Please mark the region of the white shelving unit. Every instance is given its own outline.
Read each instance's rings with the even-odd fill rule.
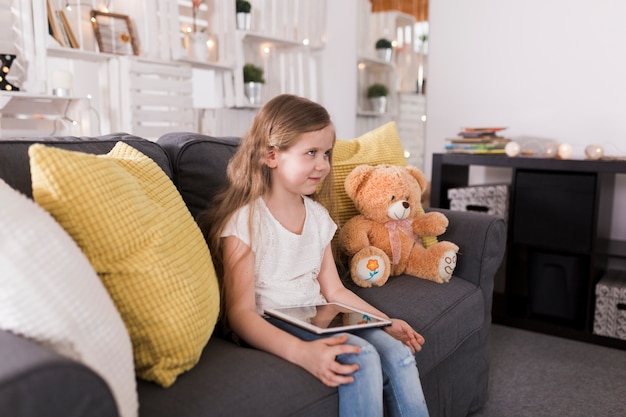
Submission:
[[[11,21],[14,36],[10,43],[18,54],[22,99],[27,101],[42,96],[58,101],[52,96],[54,73],[65,72],[71,80],[71,96],[86,102],[87,115],[80,119],[83,134],[102,134],[114,131],[124,131],[153,139],[170,130],[188,130],[217,135],[234,134],[233,127],[219,122],[224,119],[239,123],[249,122],[259,107],[250,105],[243,91],[242,69],[245,62],[252,62],[265,68],[264,101],[279,93],[293,93],[317,100],[319,96],[319,50],[324,47],[326,0],[252,0],[252,26],[249,32],[236,30],[235,0],[205,0],[195,17],[196,28],[208,32],[211,42],[206,60],[192,59],[185,48],[185,35],[194,23],[191,0],[139,0],[128,2],[117,0],[34,0],[27,2],[16,0],[0,0],[9,5],[10,17],[0,16],[0,21]],[[129,16],[139,49],[139,55],[120,55],[99,52],[89,16],[91,10],[102,10],[107,5],[110,12]],[[48,3],[53,11],[63,11],[78,45],[76,49],[62,46],[48,34]],[[16,131],[6,129],[6,120],[3,114],[0,120],[0,137],[7,137]],[[34,135],[50,134],[50,129],[36,130],[27,133]]]
[[[425,96],[415,93],[398,93],[398,112],[396,120],[399,136],[401,137],[407,157],[408,164],[424,169],[424,151],[425,133],[426,111],[426,104]]]
[[[7,137],[25,137],[47,135],[82,135],[89,131],[89,119],[86,113],[87,107],[87,100],[79,97],[59,97],[55,96],[31,94],[19,92],[9,92],[1,91],[0,96],[0,132]]]
[[[389,121],[395,121],[408,159],[408,163],[423,169],[426,112],[424,96],[417,94],[418,79],[423,76],[424,55],[418,37],[416,21],[413,16],[397,11],[378,12],[372,13],[370,0],[360,0],[357,22],[358,39],[357,78],[357,100],[356,133],[360,135]],[[371,110],[366,96],[367,88],[374,83],[384,83],[389,89],[387,111],[383,114]],[[375,42],[382,37],[391,40],[395,47],[391,62],[385,62],[375,57]]]

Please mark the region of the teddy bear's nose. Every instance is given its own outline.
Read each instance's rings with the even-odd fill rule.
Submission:
[[[402,206],[406,209],[408,209],[410,206],[409,202],[405,201],[402,204]]]

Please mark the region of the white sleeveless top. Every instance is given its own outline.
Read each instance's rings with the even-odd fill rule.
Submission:
[[[325,249],[333,237],[337,228],[327,211],[322,205],[307,197],[303,197],[306,211],[306,216],[302,233],[298,235],[284,228],[272,214],[261,197],[253,205],[253,236],[250,240],[249,215],[249,206],[242,207],[234,214],[226,225],[221,237],[234,236],[250,247],[255,256],[255,283],[256,313],[263,314],[263,308],[314,304],[326,302],[320,291],[320,286],[317,279],[320,269]]]

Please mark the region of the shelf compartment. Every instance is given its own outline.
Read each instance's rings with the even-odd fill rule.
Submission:
[[[535,171],[518,170],[515,179],[515,186],[513,230],[513,242],[582,252],[590,251],[593,233],[594,207],[594,198],[596,186],[596,175],[588,173],[558,173]]]

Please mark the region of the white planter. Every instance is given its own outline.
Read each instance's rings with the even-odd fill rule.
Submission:
[[[370,106],[372,111],[380,113],[384,113],[386,112],[387,104],[387,97],[383,96],[379,97],[377,97],[369,98]]]
[[[208,34],[204,32],[192,32],[187,35],[187,53],[189,58],[193,60],[200,61],[207,61],[208,57],[208,47],[207,43],[208,39]]]
[[[236,13],[236,17],[237,27],[238,30],[243,30],[247,31],[250,30],[251,13]]]
[[[253,105],[260,105],[261,103],[262,88],[263,84],[258,82],[249,82],[244,84],[244,90],[245,94],[249,101]]]
[[[385,62],[391,62],[392,55],[393,49],[391,48],[385,48],[383,49],[376,49],[378,59],[379,59]]]

